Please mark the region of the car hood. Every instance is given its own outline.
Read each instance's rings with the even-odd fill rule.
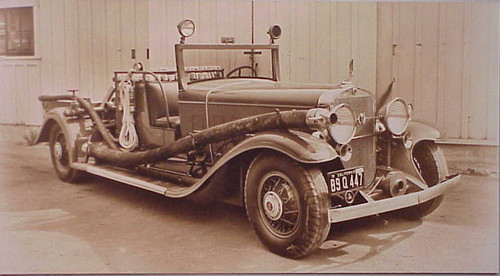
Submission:
[[[316,107],[323,103],[327,105],[331,102],[334,97],[346,90],[346,87],[342,87],[338,85],[326,84],[314,84],[292,83],[278,82],[262,79],[251,79],[240,78],[236,79],[226,79],[205,81],[193,83],[186,87],[185,92],[181,100],[190,101],[207,101],[213,103],[231,103],[282,106],[301,108]]]

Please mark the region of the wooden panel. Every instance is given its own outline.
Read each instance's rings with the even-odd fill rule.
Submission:
[[[150,59],[149,64],[151,68],[157,68],[165,66],[167,53],[166,48],[167,33],[166,30],[167,24],[165,15],[167,2],[162,0],[150,0],[149,9],[149,29],[150,55],[151,55]]]
[[[460,81],[463,77],[463,72],[464,30],[461,28],[457,28],[457,26],[463,26],[464,22],[464,3],[446,3],[446,42],[445,51],[448,58],[446,59],[445,79],[448,80],[443,91],[438,91],[438,93],[443,93],[447,103],[450,107],[443,107],[444,113],[444,124],[449,137],[457,138],[461,136],[462,95],[464,91],[463,83]]]
[[[381,101],[382,95],[388,91],[392,82],[393,76],[392,66],[393,60],[393,53],[392,49],[393,45],[393,13],[394,3],[379,3],[377,9],[377,41],[376,84],[376,91],[377,101]]]
[[[500,31],[500,5],[498,4],[490,3],[489,12],[488,37],[489,41],[488,50],[488,66],[487,70],[488,74],[488,101],[487,138],[489,140],[498,140],[499,136],[499,112],[500,74],[500,51],[499,38],[498,38]]]
[[[414,85],[414,91],[408,88],[407,94],[403,97],[414,103],[417,108],[415,115],[427,121],[437,122],[437,103],[438,81],[438,71],[443,68],[439,58],[439,42],[440,38],[439,33],[440,3],[418,3],[416,8],[421,10],[417,17],[417,21],[421,22],[419,33],[421,38],[415,41],[415,57],[419,51],[418,58],[415,58],[415,69],[413,73],[415,78]]]
[[[37,62],[33,63],[27,65],[26,70],[27,81],[28,91],[26,100],[27,112],[27,116],[25,122],[30,125],[39,125],[42,123],[43,113],[40,102],[38,101],[38,97],[41,93],[40,80],[40,68],[38,60]]]
[[[474,53],[469,59],[470,88],[469,107],[468,138],[477,139],[486,139],[486,135],[488,96],[487,98],[488,84],[488,50],[488,37],[485,30],[488,30],[489,16],[484,16],[489,13],[490,4],[486,3],[472,3],[470,7],[471,24],[467,39],[470,44],[469,49],[470,53]]]
[[[15,121],[20,124],[24,124],[26,120],[28,111],[28,107],[26,99],[28,95],[27,74],[26,66],[23,64],[16,64],[13,69],[14,73],[15,91],[15,105],[16,110]]]
[[[135,0],[120,0],[120,7],[119,11],[120,15],[120,25],[121,57],[121,68],[125,68],[127,70],[132,67],[134,61],[132,60],[131,55],[131,50],[135,48]]]
[[[292,3],[285,1],[276,1],[275,4],[276,16],[274,23],[280,25],[283,31],[282,35],[278,42],[280,46],[280,61],[281,77],[282,81],[291,81],[291,56],[291,44],[292,38],[291,31],[292,27],[291,22],[291,10]]]
[[[183,19],[182,14],[182,2],[178,0],[171,1],[167,1],[166,10],[166,18],[167,18],[165,27],[167,31],[167,37],[165,46],[167,59],[165,65],[171,68],[175,68],[175,62],[174,45],[179,42],[179,37],[178,32],[176,28],[177,24]]]
[[[146,51],[149,46],[149,26],[148,28],[149,20],[149,5],[148,0],[135,0],[135,45],[137,57],[137,61],[141,61],[145,67],[145,68],[149,68],[149,61],[146,56]]]
[[[357,24],[357,37],[353,38],[357,41],[357,52],[355,62],[355,84],[361,87],[369,90],[375,93],[376,91],[376,77],[377,35],[377,3],[357,3],[358,7]]]
[[[106,13],[105,8],[105,3],[102,1],[92,1],[91,3],[92,21],[91,19],[92,29],[91,28],[92,54],[91,59],[93,70],[93,74],[92,78],[93,82],[91,96],[94,100],[100,100],[105,93],[108,80],[104,77],[109,75],[107,71],[106,60],[106,50],[105,27],[106,22],[105,17]]]
[[[78,13],[77,6],[78,8],[77,0],[68,0],[64,2],[64,35],[65,39],[64,43],[65,47],[65,65],[66,89],[79,89],[79,59],[78,52],[79,54],[78,41]]]
[[[331,44],[332,40],[330,36],[331,32],[330,17],[331,17],[330,2],[319,2],[314,5],[315,9],[315,13],[313,17],[315,20],[314,25],[316,26],[315,31],[315,38],[313,42],[316,48],[313,52],[312,50],[314,63],[314,81],[322,83],[330,83],[330,72],[332,64],[330,53],[333,49]]]
[[[42,91],[47,94],[53,94],[53,76],[52,72],[53,68],[52,64],[53,60],[52,55],[53,55],[52,48],[52,36],[51,23],[50,19],[52,16],[52,1],[41,1],[39,11],[39,20],[40,28],[38,28],[41,34],[36,36],[40,41],[39,46],[40,44],[39,54],[42,59],[41,68],[41,77]]]
[[[336,20],[335,27],[336,41],[335,45],[336,53],[336,57],[334,61],[333,60],[336,74],[334,76],[333,83],[339,83],[344,80],[348,77],[348,65],[352,57],[352,13],[352,4],[345,2],[337,2],[336,5],[335,16]]]
[[[52,14],[50,20],[46,20],[51,23],[52,54],[52,59],[53,61],[51,65],[53,73],[52,77],[53,85],[53,89],[55,93],[64,93],[66,90],[66,73],[65,44],[60,42],[65,42],[64,25],[64,0],[52,0],[51,10]]]
[[[105,24],[106,58],[106,75],[107,79],[111,79],[112,72],[116,70],[125,70],[127,69],[121,66],[121,61],[120,20],[120,0],[105,0]]]
[[[499,3],[476,3],[467,2],[463,3],[378,3],[378,20],[377,87],[379,91],[389,84],[390,75],[396,77],[395,94],[416,102],[416,118],[432,122],[443,128],[448,138],[483,139],[498,139],[499,50],[498,33]],[[394,56],[389,54],[391,46],[388,39],[391,35],[394,42],[398,44]],[[392,25],[386,20],[391,12],[393,20]],[[388,60],[392,60],[393,68],[388,67]]]
[[[274,24],[274,19],[273,12],[275,9],[275,3],[266,1],[258,1],[254,3],[254,39],[255,43],[260,44],[264,44],[269,43],[269,37],[267,34],[268,27]],[[269,55],[263,55],[255,55],[256,61],[258,65],[257,70],[260,75],[266,76],[270,76],[271,72],[270,67],[271,67]],[[250,61],[246,64],[250,65]]]
[[[415,43],[415,3],[401,3],[397,5],[398,18],[399,22],[398,29],[398,38],[396,51],[397,57],[397,66],[398,70],[395,74],[397,84],[395,91],[394,96],[402,97],[406,99],[410,99],[413,98],[414,84],[414,65]],[[435,110],[429,110],[425,112],[435,112]]]
[[[199,13],[199,23],[194,22],[198,25],[195,35],[201,43],[217,43],[217,37],[216,22],[217,18],[216,11],[217,13],[216,5],[216,1],[199,1],[200,6],[199,10],[204,11]],[[209,55],[200,55],[200,64],[212,64],[216,57],[214,51]],[[170,51],[174,51],[172,48]]]
[[[92,96],[93,86],[94,81],[93,80],[92,51],[92,30],[91,1],[87,0],[78,1],[78,31],[79,53],[79,66],[80,70],[79,75],[80,91],[80,95],[87,97]]]
[[[2,89],[0,89],[0,94],[2,98],[4,108],[0,108],[0,122],[5,123],[15,123],[17,118],[16,117],[16,93],[17,95],[16,85],[15,81],[15,66],[11,64],[2,64],[2,71],[1,71],[3,78],[2,85]]]

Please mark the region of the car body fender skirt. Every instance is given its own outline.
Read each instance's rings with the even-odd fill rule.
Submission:
[[[431,126],[426,123],[419,121],[410,121],[407,128],[407,132],[411,134],[412,144],[410,148],[404,147],[403,143],[397,143],[393,153],[391,153],[391,166],[399,170],[403,171],[416,177],[420,180],[425,183],[425,182],[418,171],[413,161],[413,150],[416,144],[423,141],[434,141],[440,138],[441,134],[437,129]]]

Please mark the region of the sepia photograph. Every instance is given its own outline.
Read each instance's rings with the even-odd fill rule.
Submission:
[[[308,273],[499,273],[499,174],[500,1],[430,1],[172,0],[0,0],[0,274],[145,274]]]

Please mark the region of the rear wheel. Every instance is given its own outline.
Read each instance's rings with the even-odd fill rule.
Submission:
[[[69,182],[74,182],[78,180],[82,174],[82,172],[72,168],[71,169],[70,164],[74,161],[70,159],[70,153],[69,155],[70,146],[67,141],[67,138],[64,133],[61,129],[59,125],[55,124],[52,128],[50,134],[49,145],[51,156],[52,162],[55,170],[59,178],[64,181]]]
[[[439,146],[431,142],[424,141],[417,144],[413,150],[413,160],[417,169],[429,187],[431,187],[437,184],[449,174],[447,164],[443,154]],[[419,219],[429,214],[438,208],[443,201],[444,195],[442,195],[418,205],[399,210],[398,214],[407,219]]]
[[[326,184],[320,170],[316,168],[308,168],[284,156],[274,153],[264,153],[255,159],[250,166],[247,175],[245,189],[245,205],[249,220],[263,244],[273,252],[289,258],[302,258],[318,248],[327,237],[330,226],[328,219],[329,196]]]

